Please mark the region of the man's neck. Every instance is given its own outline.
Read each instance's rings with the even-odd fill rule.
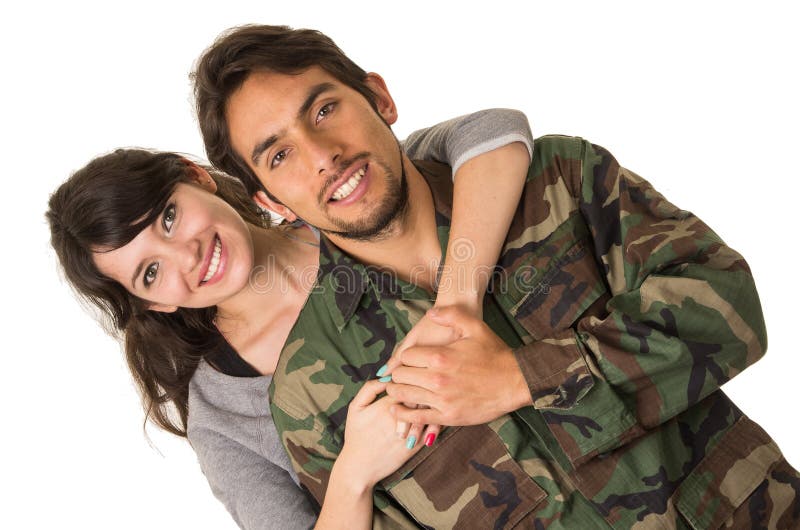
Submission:
[[[436,222],[433,197],[429,186],[425,179],[407,157],[403,155],[408,183],[408,202],[405,214],[392,222],[386,235],[377,241],[358,241],[331,234],[326,234],[331,241],[358,261],[364,264],[391,270],[401,279],[412,283],[432,292],[440,262],[442,258]]]

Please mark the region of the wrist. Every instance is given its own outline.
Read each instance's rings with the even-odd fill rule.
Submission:
[[[483,310],[483,294],[479,294],[474,292],[467,292],[461,293],[446,292],[438,294],[433,307],[440,308],[454,306],[465,309],[469,314],[482,319]]]
[[[335,461],[331,471],[330,484],[335,483],[337,490],[346,492],[351,495],[355,496],[370,495],[378,480],[365,474],[368,470],[349,452],[348,453],[346,445]]]
[[[531,406],[533,402],[530,389],[517,359],[516,351],[509,348],[508,351],[510,355],[507,357],[510,359],[508,370],[509,377],[508,379],[509,383],[508,388],[510,392],[510,396],[509,400],[512,405],[514,410],[527,406]]]

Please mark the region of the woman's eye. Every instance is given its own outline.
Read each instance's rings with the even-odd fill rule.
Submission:
[[[169,204],[165,209],[162,216],[162,225],[166,232],[169,232],[174,222],[176,215],[176,208],[174,204]]]
[[[272,158],[271,165],[270,163],[271,168],[275,168],[276,167],[286,158],[287,154],[286,150],[282,150],[275,154],[276,155]]]
[[[327,117],[334,109],[336,103],[329,103],[320,108],[317,115],[317,124],[323,119]]]
[[[146,288],[150,286],[156,278],[158,269],[158,263],[153,263],[147,267],[144,274],[143,283]]]

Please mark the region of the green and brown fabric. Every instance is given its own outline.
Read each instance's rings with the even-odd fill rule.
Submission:
[[[718,388],[763,355],[766,348],[766,333],[757,292],[747,263],[696,216],[671,204],[644,179],[620,166],[609,151],[578,138],[551,136],[537,139],[527,182],[486,298],[484,320],[515,351],[535,404],[484,425],[445,429],[433,447],[424,449],[375,489],[375,528],[423,527],[428,528],[795,528],[800,520],[800,478],[766,433],[745,416]],[[359,264],[323,237],[318,281],[285,345],[270,390],[274,421],[302,483],[321,503],[332,464],[342,446],[347,405],[359,389],[388,360],[398,343],[432,304],[429,293],[384,271]],[[453,190],[448,167],[432,163],[417,163],[433,192],[440,240],[446,248]]]

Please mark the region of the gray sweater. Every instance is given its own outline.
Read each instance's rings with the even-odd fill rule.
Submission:
[[[267,391],[272,376],[247,378],[228,376],[217,371],[203,360],[192,378],[189,388],[188,438],[214,494],[225,506],[240,527],[249,530],[311,528],[316,518],[310,502],[300,488],[272,421]],[[466,161],[475,156],[516,141],[524,142],[531,154],[533,140],[526,116],[518,111],[503,109],[491,109],[460,117],[411,134],[403,146],[411,159],[433,159],[453,165],[453,173]]]

